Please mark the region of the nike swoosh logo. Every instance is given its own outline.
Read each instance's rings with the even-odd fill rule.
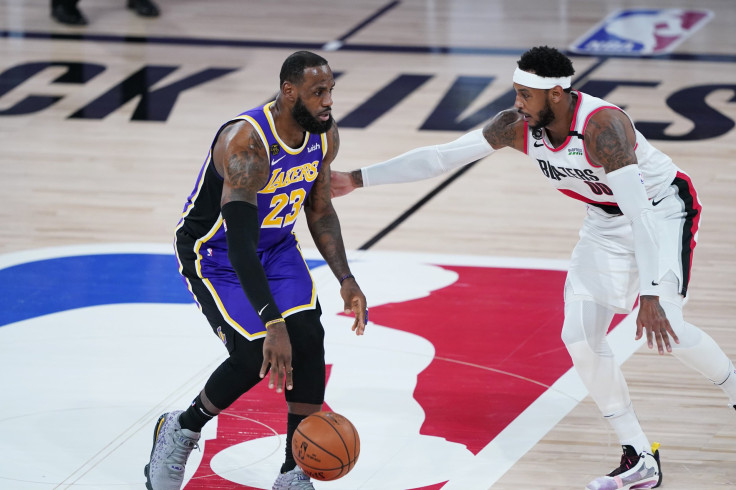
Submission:
[[[258,311],[258,312],[259,317],[262,313],[270,303],[267,303],[262,309]]]
[[[657,201],[653,200],[652,201],[652,205],[655,206],[662,202],[663,198]]]
[[[271,166],[275,165],[276,164],[282,159],[286,157],[286,155],[283,155],[283,156],[279,158],[272,161],[271,162]]]
[[[536,143],[535,141],[533,146],[536,147],[540,147],[545,145],[543,143],[537,144],[537,141]]]
[[[657,283],[653,281],[651,282],[652,286],[659,286],[659,283]]]

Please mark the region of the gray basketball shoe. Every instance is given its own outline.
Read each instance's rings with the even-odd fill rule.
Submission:
[[[175,411],[161,415],[156,424],[152,449],[149,464],[145,465],[144,473],[147,478],[146,485],[147,490],[180,490],[183,482],[186,462],[193,448],[198,447],[197,442],[200,438],[200,434],[180,427],[179,416],[183,411]]]
[[[274,484],[272,490],[314,490],[314,488],[309,477],[303,471],[298,465],[293,469],[285,473],[279,475]]]

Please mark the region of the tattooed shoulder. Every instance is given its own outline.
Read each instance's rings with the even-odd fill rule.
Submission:
[[[631,138],[629,134],[633,130],[623,114],[618,111],[601,111],[590,119],[585,129],[585,138],[587,151],[591,160],[604,168],[607,173],[628,165],[637,163],[635,152],[635,138]]]
[[[257,133],[249,124],[243,124],[227,143],[224,161],[224,177],[229,186],[234,190],[239,189],[257,191],[266,184],[269,174],[269,163],[265,147]]]

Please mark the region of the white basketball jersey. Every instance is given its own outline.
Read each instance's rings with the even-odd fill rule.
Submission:
[[[611,214],[621,214],[608,182],[604,169],[591,163],[588,159],[583,137],[587,123],[591,116],[601,109],[622,109],[601,99],[579,92],[574,91],[577,96],[577,103],[569,135],[562,145],[556,148],[551,145],[543,129],[532,131],[527,123],[526,153],[537,161],[542,172],[555,187],[565,195],[593,205]],[[677,174],[678,169],[669,157],[652,146],[639,131],[635,129],[636,139],[635,153],[648,196],[651,199],[667,189]]]

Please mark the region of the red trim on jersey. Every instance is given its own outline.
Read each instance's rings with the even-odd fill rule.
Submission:
[[[573,117],[569,131],[570,132],[574,131],[576,124],[578,112],[582,101],[582,93],[576,91],[577,96],[578,95]],[[548,149],[553,152],[557,152],[560,151],[566,147],[570,141],[572,135],[568,134],[567,138],[565,140],[559,147],[555,148],[549,146],[542,137],[542,141],[547,148]]]
[[[529,133],[528,127],[528,123],[525,119],[524,122],[524,153],[528,155],[528,131]]]
[[[557,189],[561,192],[569,197],[579,200],[586,203],[600,205],[613,206],[618,207],[618,204],[615,202],[605,202],[595,201],[579,194],[573,191],[566,189]]]
[[[589,121],[592,116],[601,110],[606,109],[614,109],[623,112],[623,110],[618,107],[614,106],[602,106],[597,108],[588,115],[582,128],[582,133],[585,134],[585,130]],[[601,168],[601,166],[593,164],[588,157],[587,149],[585,143],[583,143],[584,154],[588,164],[595,168]],[[634,148],[635,151],[638,144],[638,142]]]
[[[696,245],[696,235],[699,229],[700,218],[702,211],[702,206],[699,201],[697,193],[691,180],[690,176],[683,172],[678,171],[676,177],[686,182],[688,186],[688,192],[689,196],[692,200],[692,209],[697,212],[691,219],[692,224],[689,230],[685,229],[683,235],[683,248],[683,258],[687,260],[688,271],[683,271],[686,277],[684,279],[686,289],[688,285],[692,266],[693,251]],[[683,198],[681,191],[678,195]],[[683,268],[685,265],[685,260],[683,260]]]

